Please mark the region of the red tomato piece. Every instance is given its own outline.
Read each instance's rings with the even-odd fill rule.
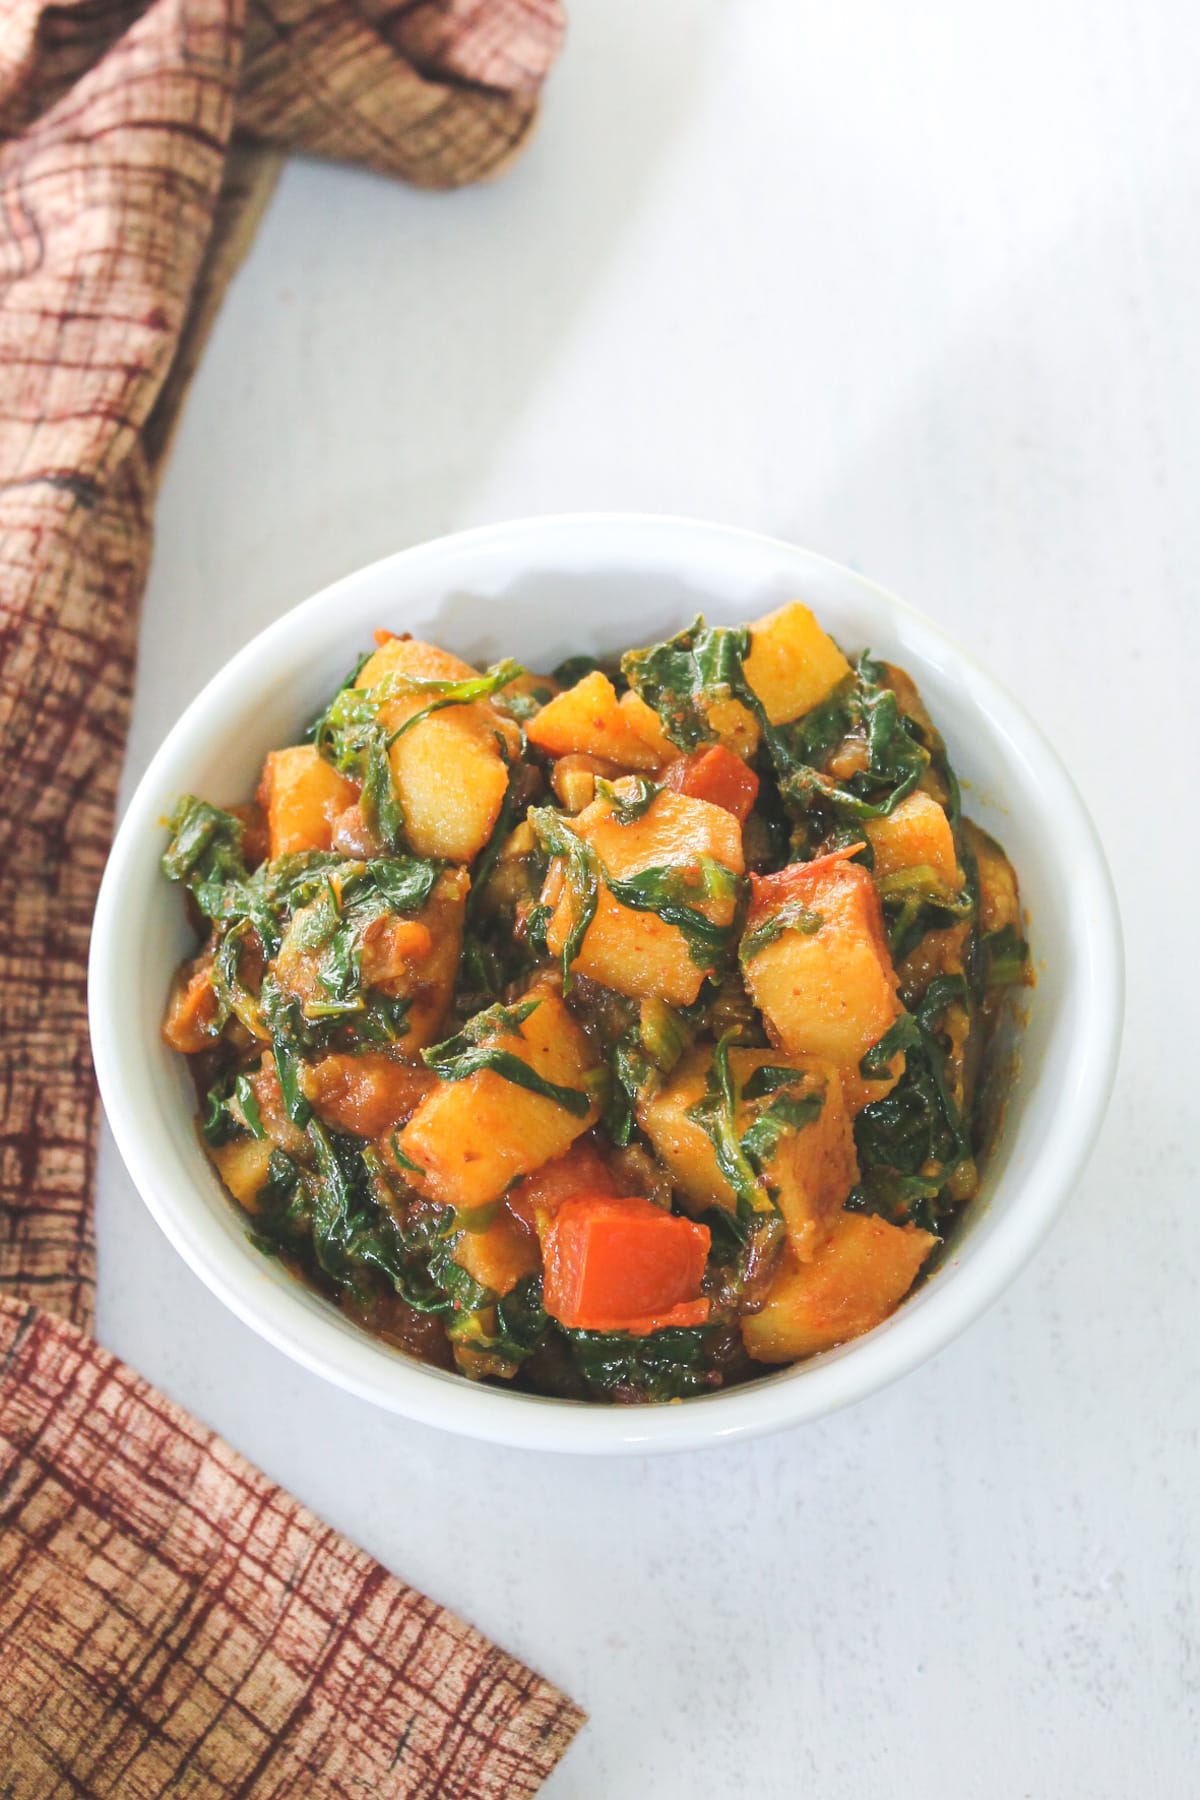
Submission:
[[[759,777],[741,758],[724,746],[718,745],[675,760],[667,769],[664,785],[683,794],[718,806],[731,813],[740,823],[744,823],[754,805],[759,788]]]
[[[669,1213],[642,1198],[579,1193],[562,1204],[545,1234],[543,1249],[545,1268],[544,1295],[547,1313],[569,1328],[604,1331],[633,1331],[640,1334],[669,1325],[703,1323],[708,1317],[708,1302],[699,1292],[712,1236],[707,1227]]]

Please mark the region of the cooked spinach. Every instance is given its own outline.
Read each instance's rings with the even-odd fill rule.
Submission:
[[[729,1063],[729,1051],[740,1035],[734,1031],[723,1034],[715,1046],[705,1094],[687,1110],[687,1116],[703,1129],[712,1144],[718,1167],[736,1195],[738,1215],[744,1220],[758,1213],[776,1214],[778,1210],[761,1177],[761,1172],[747,1152],[737,1129],[738,1096],[735,1079]]]
[[[624,777],[624,781],[631,791],[627,794],[619,793],[615,784],[602,778],[597,778],[595,785],[596,797],[608,801],[614,818],[619,825],[626,826],[632,824],[645,815],[663,789],[660,785],[641,775],[635,774]]]
[[[743,968],[763,950],[789,930],[795,930],[806,936],[814,935],[821,930],[826,921],[821,914],[794,897],[786,901],[774,912],[743,933],[739,946],[739,963]]]
[[[904,1052],[906,1069],[892,1091],[862,1108],[855,1121],[855,1137],[863,1180],[854,1197],[856,1210],[879,1211],[889,1218],[919,1216],[931,1230],[939,1215],[936,1203],[955,1169],[972,1154],[970,1126],[955,1101],[947,1077],[947,1055],[938,1035],[941,1016],[950,1005],[970,1005],[968,985],[962,976],[946,975],[933,980],[915,1013],[903,1013],[880,1042],[861,1059],[860,1072],[868,1080],[885,1076],[896,1053]]]
[[[461,1032],[443,1043],[421,1050],[422,1061],[443,1080],[458,1081],[488,1069],[502,1078],[550,1101],[577,1117],[586,1117],[593,1101],[586,1091],[548,1081],[520,1057],[491,1040],[500,1035],[514,1035],[539,1004],[535,999],[512,1009],[497,1005],[477,1014]]]
[[[162,869],[169,879],[193,886],[203,883],[243,879],[246,873],[243,849],[244,826],[234,815],[189,794],[180,800],[170,818],[171,841],[161,860]]]
[[[1010,923],[997,930],[981,937],[981,948],[985,966],[984,987],[993,989],[1022,984],[1029,979],[1029,946]]]
[[[698,1393],[717,1385],[720,1378],[707,1366],[706,1347],[711,1335],[707,1328],[670,1327],[641,1337],[576,1330],[564,1330],[575,1366],[596,1395],[628,1401],[663,1402]]]
[[[570,827],[559,812],[549,806],[529,809],[528,819],[544,852],[562,859],[566,884],[570,890],[574,906],[572,922],[563,944],[560,960],[564,995],[569,993],[573,984],[572,965],[577,958],[598,904],[599,888],[598,863],[590,848]]]

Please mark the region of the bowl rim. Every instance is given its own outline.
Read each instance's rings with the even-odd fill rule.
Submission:
[[[93,1059],[105,1113],[125,1166],[149,1211],[186,1263],[240,1320],[296,1362],[355,1395],[415,1421],[509,1447],[603,1454],[693,1449],[748,1438],[824,1416],[892,1383],[944,1348],[999,1298],[1040,1244],[1081,1174],[1104,1116],[1118,1061],[1124,1005],[1123,948],[1115,892],[1098,833],[1066,768],[1037,725],[1005,688],[947,633],[904,600],[845,566],[770,535],[685,517],[627,512],[536,515],[445,535],[388,555],[340,578],[277,617],[222,665],[194,697],[158,746],[125,809],[104,872],[93,923],[88,982]],[[812,1361],[743,1385],[666,1406],[614,1407],[504,1391],[431,1369],[330,1318],[318,1321],[255,1270],[257,1255],[248,1242],[235,1253],[186,1196],[195,1183],[161,1166],[139,1124],[136,1032],[125,1024],[120,985],[123,890],[135,871],[147,824],[158,820],[165,771],[212,740],[205,721],[299,622],[323,615],[345,590],[390,571],[456,563],[473,552],[521,547],[544,556],[552,538],[597,532],[614,534],[633,556],[638,543],[681,534],[822,569],[900,617],[919,638],[949,654],[972,676],[972,701],[1004,735],[1037,761],[1044,796],[1071,845],[1072,881],[1087,891],[1083,940],[1073,944],[1073,967],[1085,1015],[1063,1104],[1033,1167],[991,1232],[986,1251],[946,1271],[921,1308],[901,1308],[886,1325]]]

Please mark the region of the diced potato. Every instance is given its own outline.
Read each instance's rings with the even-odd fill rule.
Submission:
[[[880,903],[868,870],[836,854],[756,879],[745,932],[750,937],[791,903],[807,911],[744,961],[744,976],[752,998],[763,1014],[773,1039],[790,1053],[808,1052],[830,1061],[841,1070],[846,1098],[854,1109],[888,1092],[903,1071],[903,1056],[894,1059],[891,1078],[865,1082],[857,1074],[860,1058],[875,1045],[903,1010],[897,996],[898,981],[887,944]]]
[[[555,757],[571,754],[586,754],[606,759],[628,770],[654,770],[665,758],[664,753],[648,740],[646,712],[657,727],[657,718],[648,706],[635,717],[630,708],[621,706],[612,682],[598,669],[550,701],[527,725],[528,741]],[[663,742],[661,731],[655,737]]]
[[[843,1212],[828,1239],[812,1261],[804,1265],[787,1254],[770,1287],[763,1310],[741,1320],[742,1338],[752,1359],[769,1363],[789,1362],[824,1351],[874,1328],[890,1315],[906,1295],[937,1239],[913,1226],[896,1227],[876,1216]]]
[[[619,709],[629,725],[654,753],[658,763],[665,763],[678,754],[677,747],[673,745],[663,730],[657,713],[631,688],[622,694],[619,701]]]
[[[803,716],[819,703],[850,673],[850,664],[807,607],[795,601],[758,621],[751,629],[750,651],[744,662],[745,677],[762,704],[771,725],[779,726]]]
[[[257,798],[266,816],[269,858],[310,850],[329,851],[334,819],[357,801],[359,788],[336,771],[312,745],[303,745],[270,752],[265,760]]]
[[[944,808],[928,794],[918,789],[906,796],[888,816],[866,822],[864,829],[874,854],[874,874],[877,881],[908,870],[928,867],[946,890],[956,892],[962,887],[963,875],[958,866],[952,827]]]
[[[648,868],[674,867],[684,872],[704,854],[740,876],[744,869],[740,826],[723,808],[664,790],[642,816],[622,826],[607,799],[596,800],[573,821],[572,829],[592,848],[603,870],[616,880],[625,880]],[[676,1007],[696,1000],[706,971],[692,959],[684,932],[653,913],[621,905],[601,880],[596,911],[573,966],[577,972],[631,997],[662,1000]],[[546,932],[551,953],[560,955],[575,917],[575,899],[556,859],[551,864],[542,901],[554,909]],[[695,907],[719,926],[732,923],[736,897],[696,898]]]
[[[998,843],[979,827],[967,820],[965,828],[968,844],[977,861],[980,893],[980,928],[989,935],[1009,925],[1019,936],[1023,936],[1018,884],[1015,870]]]
[[[523,1278],[538,1271],[542,1264],[537,1232],[503,1203],[488,1225],[480,1231],[465,1230],[460,1236],[452,1252],[455,1261],[482,1286],[503,1297]]]
[[[459,1081],[439,1081],[398,1138],[404,1154],[424,1172],[413,1180],[436,1200],[464,1209],[482,1206],[501,1196],[511,1181],[563,1153],[573,1141],[595,1123],[599,1109],[593,1102],[581,1117],[554,1102],[510,1081],[486,1068]],[[584,1091],[597,1059],[564,1003],[548,993],[517,1029],[494,1040],[552,1083]]]
[[[757,752],[761,739],[761,728],[753,712],[741,701],[731,698],[714,702],[707,710],[708,725],[723,745],[748,762]]]
[[[485,848],[500,812],[508,782],[508,767],[497,743],[494,709],[478,705],[448,707],[420,721],[392,743],[389,753],[395,787],[402,808],[407,839],[418,855],[468,864]],[[397,729],[404,719],[419,710],[421,702],[397,701],[386,707],[381,715],[390,731]]]
[[[637,1121],[686,1202],[698,1212],[718,1205],[732,1211],[736,1206],[736,1195],[717,1165],[711,1140],[700,1125],[687,1117],[687,1111],[704,1097],[712,1056],[711,1048],[698,1047],[683,1058],[660,1091],[643,1101]]]
[[[770,1097],[746,1103],[740,1096],[755,1070],[763,1066],[792,1068],[811,1090],[824,1092],[821,1111],[811,1122],[785,1135],[763,1173],[768,1186],[775,1191],[792,1249],[800,1260],[810,1260],[859,1175],[853,1132],[837,1069],[813,1057],[783,1055],[778,1052],[735,1048],[729,1052],[729,1066],[738,1098],[734,1122],[740,1138],[770,1103]],[[715,1205],[734,1210],[737,1197],[718,1165],[712,1142],[701,1126],[686,1114],[704,1095],[712,1062],[712,1051],[702,1047],[687,1057],[658,1094],[648,1099],[639,1112],[639,1123],[674,1179],[690,1210],[701,1212]]]
[[[356,688],[365,689],[377,686],[388,676],[393,675],[420,679],[455,683],[477,677],[481,672],[468,663],[439,647],[415,639],[392,636],[363,665],[355,682]]]
[[[514,756],[520,737],[514,722],[486,701],[443,708],[416,723],[393,742],[388,755],[410,845],[418,855],[463,863],[473,860],[487,843],[500,811],[508,782],[508,768],[501,744]],[[415,640],[393,638],[384,643],[362,668],[355,684],[362,688],[377,686],[388,676],[450,682],[472,679],[479,671],[437,647]],[[429,692],[416,692],[391,700],[380,710],[380,722],[393,733],[437,698]]]
[[[257,1209],[257,1197],[268,1178],[268,1168],[274,1145],[269,1138],[244,1137],[235,1139],[216,1147],[209,1147],[208,1153],[228,1191],[245,1210],[253,1214]]]
[[[304,1093],[321,1119],[338,1131],[373,1139],[389,1131],[409,1117],[422,1097],[431,1089],[435,1078],[423,1065],[404,1062],[383,1052],[361,1052],[357,1054],[332,1053],[305,1067],[303,1077]]]

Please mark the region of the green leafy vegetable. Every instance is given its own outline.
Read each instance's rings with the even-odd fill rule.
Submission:
[[[169,879],[195,886],[200,883],[243,879],[246,873],[243,850],[243,825],[235,816],[189,794],[180,800],[169,820],[172,839],[161,860],[162,869]]]
[[[763,950],[789,930],[795,930],[806,936],[815,935],[826,923],[823,915],[807,906],[798,899],[794,898],[784,902],[778,909],[742,935],[739,947],[739,963],[743,968]]]
[[[573,1330],[562,1332],[570,1346],[573,1361],[591,1389],[603,1398],[661,1403],[704,1391],[719,1383],[719,1377],[706,1365],[707,1328],[671,1327],[640,1337]]]
[[[735,1081],[729,1063],[729,1050],[739,1035],[736,1031],[723,1034],[715,1046],[705,1094],[687,1110],[687,1117],[700,1125],[711,1141],[718,1166],[736,1195],[738,1215],[744,1220],[757,1213],[776,1214],[778,1210],[761,1179],[760,1173],[746,1152],[738,1132],[736,1118],[738,1099]]]
[[[446,1081],[462,1080],[482,1070],[489,1070],[506,1080],[554,1103],[576,1117],[586,1117],[593,1102],[586,1091],[550,1082],[514,1053],[489,1040],[497,1036],[514,1034],[540,1003],[535,1000],[510,1009],[497,1005],[482,1011],[458,1034],[442,1043],[422,1050],[422,1059],[433,1072]]]
[[[762,712],[746,681],[742,666],[751,641],[748,628],[707,627],[699,615],[686,630],[666,641],[642,650],[628,652],[622,659],[622,671],[637,694],[658,713],[665,734],[685,752],[717,740],[708,717],[713,704],[735,698],[750,704],[755,713]]]
[[[623,778],[632,791],[628,794],[622,794],[617,791],[615,784],[603,778],[597,778],[595,785],[596,796],[608,801],[614,818],[619,825],[627,826],[644,817],[663,788],[643,775],[634,774]]]
[[[986,970],[984,980],[986,988],[995,989],[1027,982],[1029,973],[1029,947],[1011,924],[1006,924],[997,931],[984,935],[981,941]]]
[[[561,952],[563,995],[570,993],[573,984],[572,965],[578,956],[586,933],[594,918],[598,902],[599,886],[598,863],[590,848],[567,824],[560,813],[549,806],[529,809],[528,819],[545,853],[563,858],[565,879],[571,891],[574,903],[574,917]]]

